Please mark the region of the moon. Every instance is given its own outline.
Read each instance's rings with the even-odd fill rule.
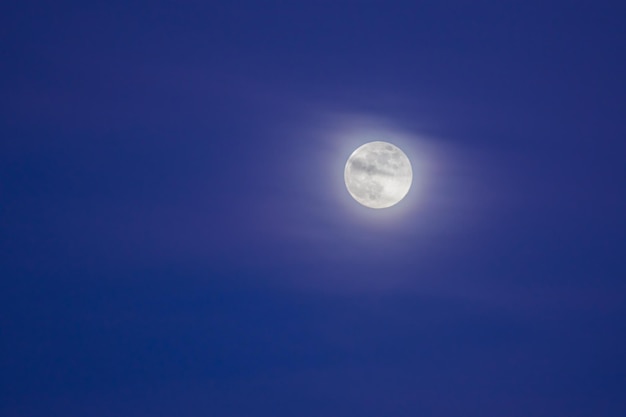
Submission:
[[[398,203],[407,195],[412,183],[412,169],[409,159],[403,151],[391,143],[380,141],[374,141],[362,145],[351,154],[346,163],[344,173],[344,179],[348,191],[355,200],[364,206],[375,209],[388,208]]]

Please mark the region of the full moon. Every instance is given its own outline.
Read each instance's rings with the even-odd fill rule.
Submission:
[[[373,141],[365,144],[356,149],[350,156],[345,166],[344,175],[345,184],[352,197],[361,204],[367,207],[377,209],[387,208],[396,204],[404,198],[410,189],[412,181],[412,169],[409,159],[403,151],[391,143],[379,141]]]

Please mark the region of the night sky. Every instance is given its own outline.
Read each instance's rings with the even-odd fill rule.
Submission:
[[[226,1],[60,1],[5,2],[0,8],[0,413],[7,417],[624,417],[626,413],[626,11],[623,1]],[[376,140],[390,141],[405,151],[413,165],[414,183],[406,199],[387,210],[367,209],[349,197],[342,174],[347,157],[361,144]]]

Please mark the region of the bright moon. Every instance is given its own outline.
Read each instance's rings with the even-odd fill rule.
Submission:
[[[374,141],[361,146],[352,153],[345,166],[344,175],[345,184],[352,197],[361,204],[367,207],[378,209],[391,207],[403,199],[409,191],[412,181],[412,168],[408,158],[404,152],[392,144],[380,141]]]

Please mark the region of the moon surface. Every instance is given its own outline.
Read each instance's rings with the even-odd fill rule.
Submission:
[[[370,208],[379,209],[391,207],[401,201],[407,195],[412,183],[412,168],[409,160],[405,153],[393,144],[381,141],[373,141],[365,144],[356,149],[350,156],[345,166],[344,175],[345,184],[352,197],[361,204]]]

